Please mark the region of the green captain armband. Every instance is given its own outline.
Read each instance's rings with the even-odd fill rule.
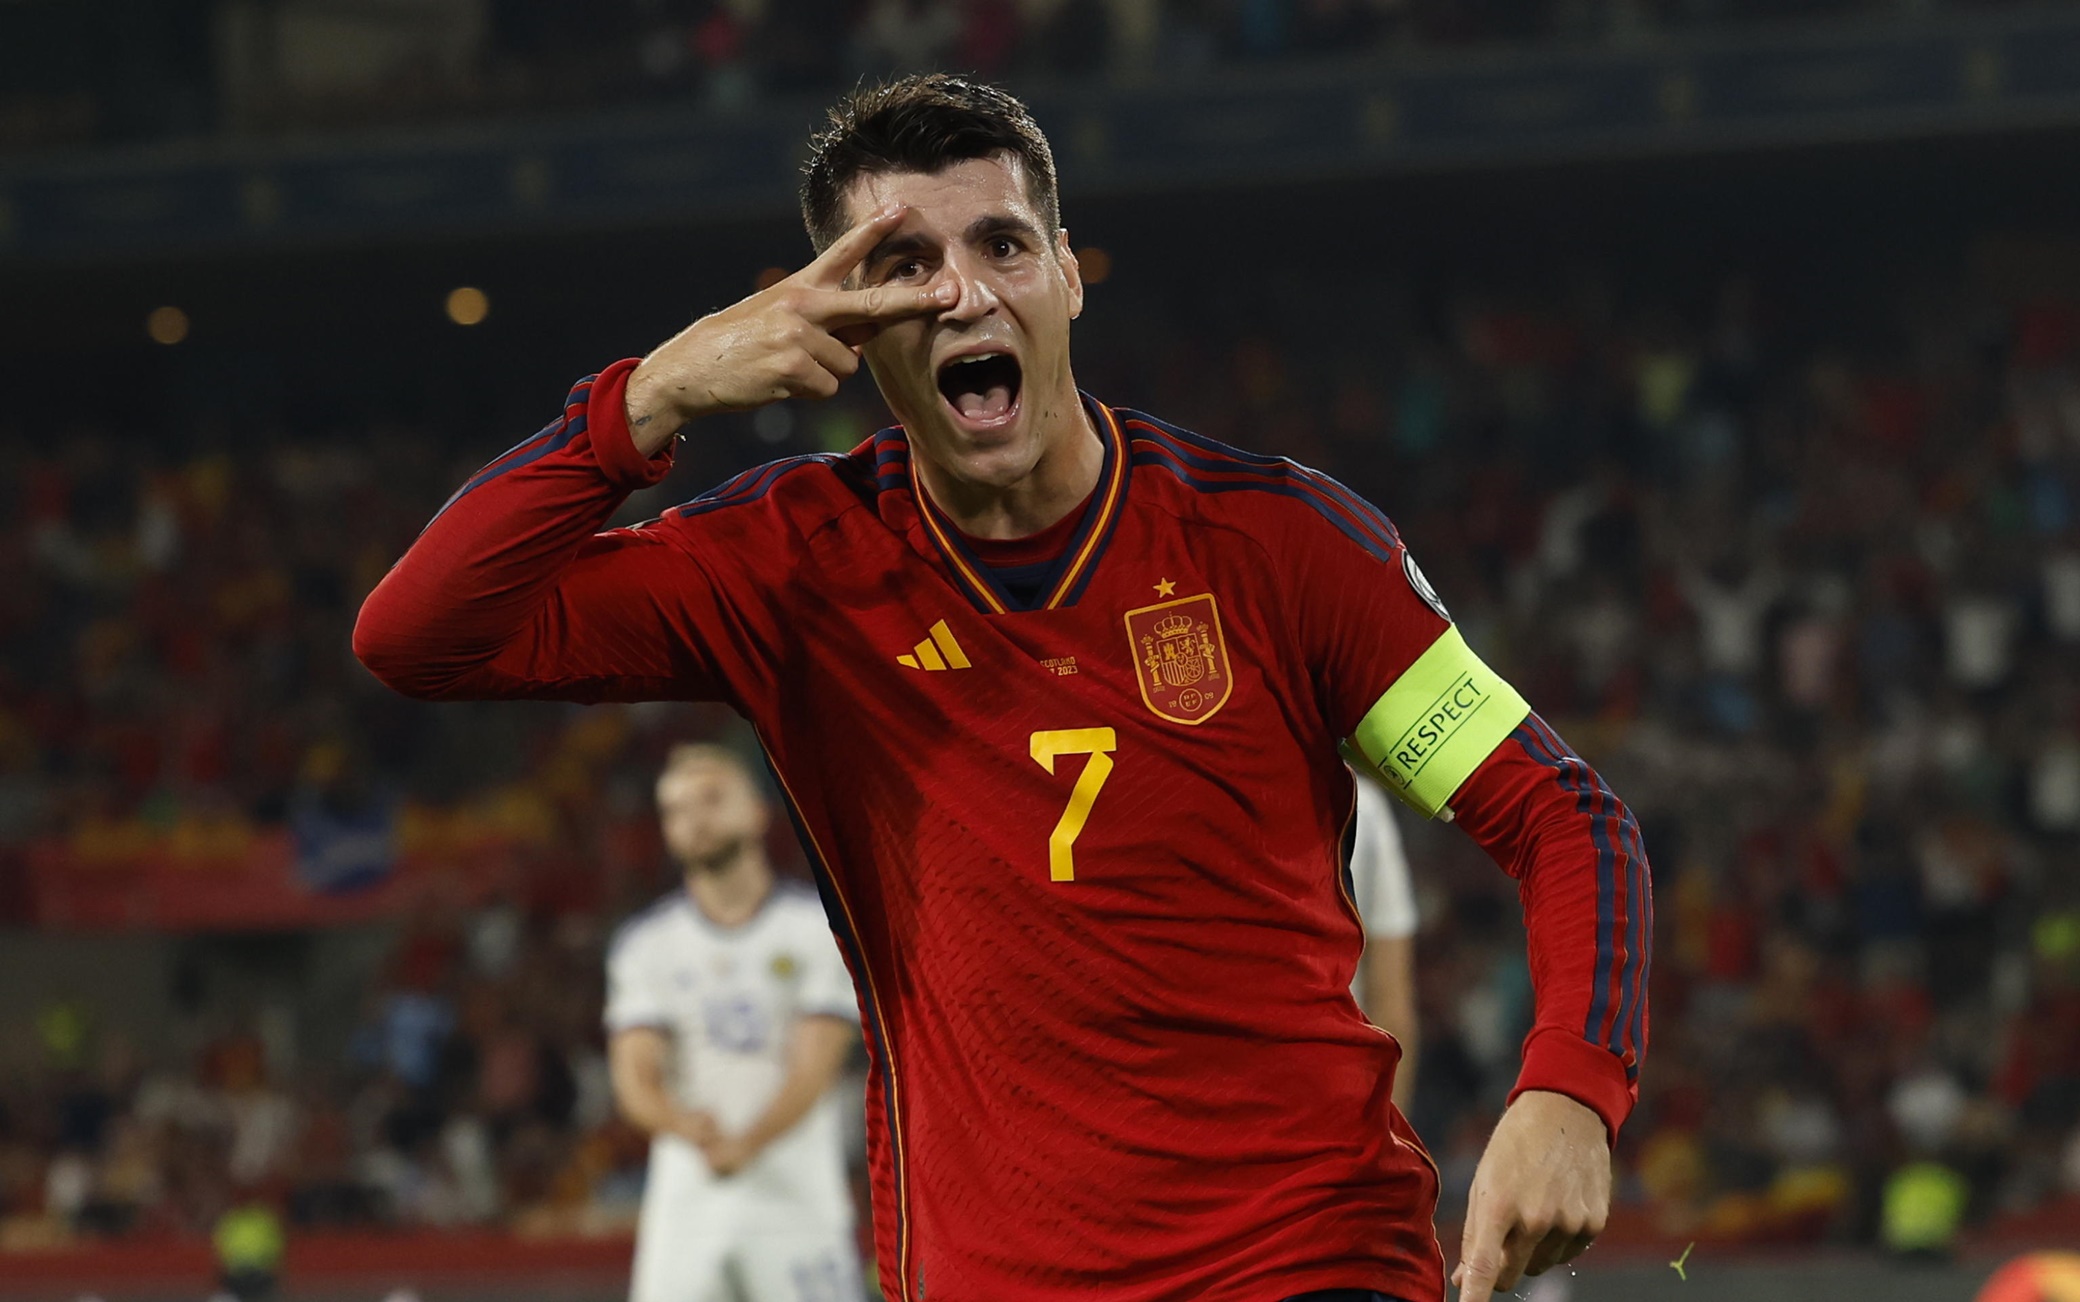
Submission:
[[[1450,625],[1373,705],[1352,734],[1355,751],[1394,794],[1426,817],[1450,816],[1445,804],[1465,780],[1531,712],[1527,702],[1467,646],[1456,625]]]

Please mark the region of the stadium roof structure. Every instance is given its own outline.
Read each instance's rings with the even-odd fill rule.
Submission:
[[[1760,146],[2080,125],[2080,13],[2059,10],[1775,29],[1743,36],[1366,59],[1246,74],[1230,70],[1185,79],[1034,89],[1030,99],[1055,139],[1071,193],[1130,193],[1237,181],[1302,181],[1407,171],[1705,152]],[[324,243],[494,230],[567,229],[666,219],[715,220],[790,210],[801,147],[818,105],[795,102],[735,113],[659,112],[273,145],[212,141],[0,164],[0,262],[87,259],[174,250]]]

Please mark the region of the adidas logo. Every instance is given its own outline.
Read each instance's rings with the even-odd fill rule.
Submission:
[[[972,665],[943,619],[931,626],[929,637],[916,644],[913,654],[904,654],[897,657],[898,663],[906,667],[934,672],[950,669],[967,669]]]

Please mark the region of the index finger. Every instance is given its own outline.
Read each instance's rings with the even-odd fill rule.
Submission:
[[[1458,1272],[1459,1302],[1489,1302],[1504,1265],[1499,1229],[1492,1216],[1474,1213],[1470,1209],[1462,1241],[1461,1262]]]
[[[904,205],[890,204],[849,229],[835,240],[799,274],[812,283],[829,288],[838,288],[882,239],[899,225],[908,210]]]
[[[925,287],[885,285],[855,290],[807,291],[801,314],[809,321],[827,328],[834,328],[881,323],[938,312],[952,305],[957,293],[955,285],[943,282]]]

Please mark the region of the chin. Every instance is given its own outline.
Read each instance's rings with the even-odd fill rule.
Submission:
[[[927,438],[920,440],[935,463],[965,482],[1003,488],[1016,483],[1030,473],[1038,459],[1038,451],[1022,420],[1016,420],[985,430],[976,430],[950,418],[942,409],[926,425]]]

